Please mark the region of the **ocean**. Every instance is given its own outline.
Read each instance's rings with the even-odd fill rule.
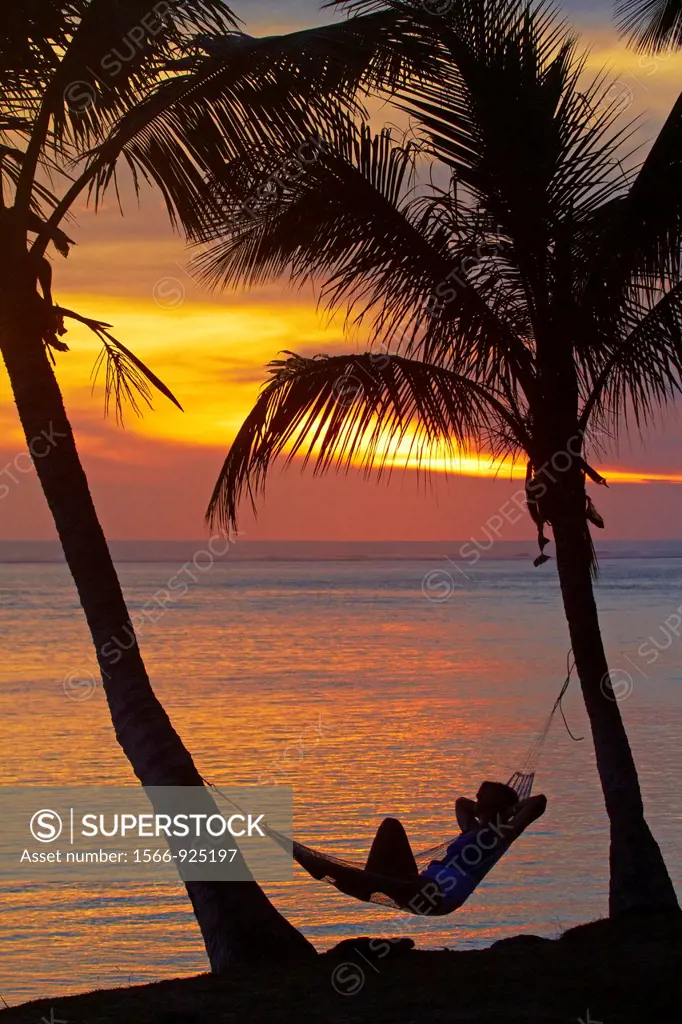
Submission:
[[[203,775],[220,786],[279,782],[295,789],[295,836],[306,844],[362,859],[383,816],[399,816],[418,850],[442,841],[453,832],[455,797],[473,794],[482,779],[508,779],[544,721],[564,680],[569,642],[553,563],[533,569],[534,543],[497,543],[477,559],[458,542],[419,544],[259,544],[237,538],[223,559],[213,559],[207,542],[116,542],[112,547],[130,609],[145,617],[139,641],[155,688]],[[608,834],[587,720],[575,680],[563,704],[574,741],[558,717],[550,733],[535,788],[548,796],[548,812],[506,855],[463,908],[447,918],[422,919],[355,902],[297,870],[293,881],[264,885],[274,904],[322,950],[349,936],[403,934],[428,947],[478,948],[519,932],[549,935],[606,913]],[[133,784],[135,777],[117,745],[94,666],[93,652],[72,582],[54,544],[4,542],[0,544],[3,685],[0,691],[1,783],[11,785]],[[0,883],[0,998],[10,1005],[34,998],[199,973],[208,969],[202,942],[182,885],[171,882],[72,885]],[[639,771],[648,817],[682,896],[682,669],[681,664],[682,542],[603,543],[597,593],[605,642]],[[147,613],[179,571],[188,581],[156,615]]]

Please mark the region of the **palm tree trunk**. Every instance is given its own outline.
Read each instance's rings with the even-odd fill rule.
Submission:
[[[645,820],[638,776],[616,696],[609,686],[608,668],[601,635],[591,576],[591,545],[584,516],[576,506],[572,512],[557,516],[552,524],[562,596],[575,660],[593,737],[597,765],[610,824],[610,885],[609,908],[611,916],[631,911],[679,910],[676,895],[659,848]]]
[[[23,287],[24,302],[4,289],[1,347],[25,436],[90,628],[117,739],[143,786],[199,786],[203,782],[190,756],[151,687],[132,628],[120,585],[92,500],[59,389],[41,337],[35,290]],[[312,945],[280,915],[254,880],[247,882],[187,883],[188,890],[214,972],[223,972],[233,963],[315,955]],[[115,662],[102,653],[114,638],[121,638],[121,658]]]

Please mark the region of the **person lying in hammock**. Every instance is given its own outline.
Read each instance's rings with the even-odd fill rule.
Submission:
[[[462,797],[456,801],[455,810],[460,833],[449,845],[442,859],[432,861],[420,874],[402,822],[394,818],[386,818],[378,828],[364,870],[383,876],[381,891],[401,905],[421,914],[450,912],[463,904],[485,876],[526,828],[543,814],[547,805],[546,796],[538,795],[520,801],[515,790],[503,783],[484,781],[479,789],[475,801]]]

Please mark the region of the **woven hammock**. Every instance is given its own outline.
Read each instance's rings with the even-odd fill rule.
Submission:
[[[403,891],[405,887],[405,879],[398,879],[373,871],[368,871],[362,863],[351,859],[341,858],[313,849],[265,825],[265,833],[292,856],[294,860],[316,880],[322,880],[332,885],[344,894],[365,902],[373,903],[418,915],[426,912],[431,916],[441,916],[451,913],[462,905],[463,901],[443,900],[438,906],[429,905],[428,912],[416,909],[414,897],[419,895],[424,886],[424,881],[416,878],[413,892],[410,897],[396,895],[396,889]],[[453,839],[414,854],[419,875],[434,861],[443,859]],[[521,800],[531,795],[535,773],[514,772],[507,784],[515,790]]]
[[[346,895],[359,900],[418,915],[444,916],[458,909],[464,901],[443,899],[439,904],[429,906],[428,910],[415,909],[413,898],[405,895],[406,880],[367,870],[363,864],[355,860],[337,857],[309,847],[266,825],[264,827],[265,834],[293,857],[295,861],[315,879],[327,882]],[[532,792],[537,767],[556,712],[560,710],[567,730],[572,739],[579,741],[582,737],[573,736],[564,716],[562,700],[570,681],[573,666],[569,665],[566,679],[547,719],[529,747],[520,769],[512,774],[507,784],[516,792],[520,800],[528,798]],[[432,862],[442,860],[453,840],[451,836],[444,842],[413,855],[420,875]],[[423,879],[415,878],[413,896],[418,896],[424,887]]]

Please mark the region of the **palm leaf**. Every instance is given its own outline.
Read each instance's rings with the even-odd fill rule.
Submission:
[[[487,213],[514,247],[514,256],[524,285],[542,307],[550,301],[551,280],[546,255],[555,241],[553,233],[566,217],[584,216],[620,190],[620,175],[614,175],[614,149],[626,140],[632,127],[617,124],[620,111],[617,97],[609,97],[609,84],[599,75],[591,85],[584,86],[584,64],[566,27],[545,4],[460,0],[443,19],[439,35],[447,54],[440,74],[427,84],[403,89],[401,106],[425,125],[437,156],[451,167],[459,185],[465,188],[476,206]]]
[[[617,0],[615,8],[621,30],[630,36],[632,40],[640,49],[651,52],[666,46],[679,46],[682,41],[682,3],[678,0]]]
[[[100,142],[116,121],[146,96],[167,64],[200,34],[227,32],[236,28],[237,22],[228,8],[218,0],[185,0],[181,3],[160,4],[154,0],[118,0],[113,6],[109,0],[90,0],[80,14],[43,101],[43,108],[49,110],[57,140],[61,139],[65,133],[82,148]],[[80,86],[83,97],[90,97],[90,102],[78,102],[74,84]]]
[[[255,285],[288,271],[294,281],[324,280],[323,300],[330,311],[345,305],[349,323],[371,317],[374,335],[386,345],[399,341],[404,354],[418,354],[428,362],[446,362],[459,373],[467,365],[482,378],[508,354],[510,379],[527,372],[528,353],[494,288],[499,276],[486,273],[486,260],[475,260],[476,270],[467,272],[462,265],[490,232],[490,224],[480,224],[475,238],[470,231],[470,218],[462,227],[462,245],[445,229],[447,199],[429,209],[411,193],[418,147],[394,142],[388,130],[374,136],[367,126],[347,124],[325,140],[317,158],[275,196],[266,191],[260,204],[253,199],[253,179],[248,158],[226,166],[222,179],[224,200],[220,219],[203,234],[205,238],[226,235],[196,258],[193,266],[210,284],[224,286]],[[428,297],[442,294],[444,284],[448,300],[436,317],[427,315]]]
[[[101,108],[98,101],[76,118],[81,149],[87,139],[94,143],[83,170],[82,181],[91,183],[97,202],[113,181],[121,160],[129,166],[136,184],[145,179],[159,186],[171,217],[191,237],[197,234],[214,199],[208,184],[224,164],[247,151],[261,150],[260,159],[280,159],[305,139],[342,119],[353,108],[358,88],[378,84],[388,89],[433,60],[426,42],[417,38],[404,53],[401,43],[411,35],[411,22],[390,12],[306,31],[258,39],[231,30],[210,34],[200,22],[194,26],[193,48],[180,59],[168,61],[172,49],[189,51],[188,26],[182,22],[155,56],[154,72],[145,89],[118,101],[116,121],[109,120],[114,107]]]
[[[90,0],[88,4],[62,5],[60,31],[63,38],[62,49],[53,50],[48,36],[40,41],[56,63],[42,90],[39,83],[25,95],[28,102],[33,97],[34,118],[25,160],[17,187],[15,203],[21,209],[28,204],[36,172],[47,147],[64,158],[71,154],[76,160],[87,147],[102,140],[119,117],[142,100],[158,79],[166,62],[198,32],[232,27],[234,22],[228,10],[217,0],[186,0],[172,8],[147,0],[119,0],[113,8],[109,0]]]
[[[17,114],[25,115],[27,107],[32,108],[58,67],[59,55],[68,47],[74,25],[84,14],[89,0],[73,0],[68,4],[60,0],[42,0],[38,3],[5,4],[3,11],[3,30],[0,36],[0,81],[2,85],[0,104],[4,108],[17,103]]]
[[[266,477],[273,462],[284,453],[287,463],[301,454],[304,465],[312,461],[316,473],[358,465],[368,474],[376,469],[379,475],[406,458],[415,458],[420,466],[438,444],[454,460],[461,451],[489,444],[501,454],[519,447],[517,434],[523,437],[523,428],[507,410],[503,398],[446,369],[420,361],[374,353],[328,357],[305,358],[286,352],[288,358],[270,363],[270,379],[236,437],[219,476],[207,513],[210,522],[236,527],[239,502],[248,494],[255,508],[256,494],[264,489]],[[401,449],[407,443],[407,456]]]
[[[595,317],[602,317],[608,322],[628,291],[634,286],[654,289],[667,280],[674,280],[679,276],[682,241],[682,95],[680,95],[630,187],[609,209],[610,224],[600,239],[600,249],[591,264],[591,276],[586,280],[583,302]]]
[[[613,422],[621,417],[626,420],[631,413],[638,427],[644,424],[653,416],[656,406],[672,401],[680,393],[682,374],[682,282],[679,282],[648,308],[641,305],[632,311],[630,325],[602,354],[602,361],[589,384],[589,396],[581,413],[580,428],[586,431],[594,418],[602,430],[608,430]]]
[[[58,317],[76,320],[89,328],[103,345],[92,371],[93,391],[101,371],[105,371],[105,415],[109,414],[112,398],[114,402],[116,421],[122,423],[124,405],[128,404],[136,415],[142,415],[141,402],[152,409],[152,387],[165,396],[182,412],[182,407],[172,392],[145,363],[110,333],[110,324],[83,316],[69,309],[55,305],[54,312]]]

